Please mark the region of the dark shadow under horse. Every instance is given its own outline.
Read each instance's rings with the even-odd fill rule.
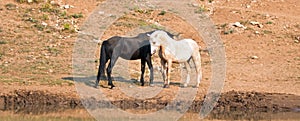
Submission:
[[[151,58],[151,48],[148,35],[152,34],[155,31],[149,31],[151,32],[141,33],[137,36],[132,38],[126,37],[115,36],[110,38],[102,43],[101,47],[100,58],[100,63],[96,82],[95,87],[97,88],[99,84],[100,78],[101,77],[105,77],[105,76],[104,72],[106,63],[110,60],[109,64],[106,70],[107,71],[107,75],[108,85],[112,87],[109,89],[111,89],[116,86],[113,85],[111,76],[112,70],[118,58],[120,57],[127,60],[134,60],[141,59],[141,79],[140,77],[141,86],[144,86],[144,80],[145,64],[147,63],[148,66],[150,70],[150,85],[153,85],[153,68]],[[168,32],[167,32],[169,36],[173,38],[175,36]]]

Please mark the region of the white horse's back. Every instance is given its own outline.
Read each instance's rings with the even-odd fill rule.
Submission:
[[[181,62],[187,61],[192,55],[193,51],[188,42],[189,41],[182,40],[180,41],[178,41],[174,43],[176,47],[174,55],[176,56],[175,59],[176,57],[176,61]]]
[[[190,39],[184,39],[184,41],[185,41],[191,46],[189,47],[194,49],[192,50],[199,50],[200,49],[198,45],[194,40]]]
[[[186,61],[191,58],[192,55],[194,51],[198,51],[199,49],[198,45],[197,44],[194,40],[190,39],[185,39],[178,41],[175,43],[173,44],[176,44],[176,53],[175,53],[177,61],[179,62],[183,62]]]

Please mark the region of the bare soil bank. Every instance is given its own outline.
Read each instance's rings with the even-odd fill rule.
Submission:
[[[300,112],[300,96],[293,95],[289,94],[269,93],[251,92],[243,92],[231,91],[222,94],[216,106],[213,111],[215,113],[235,111],[258,112]],[[16,90],[14,92],[6,94],[2,94],[0,97],[0,109],[5,111],[6,110],[13,110],[16,112],[25,113],[36,114],[55,111],[73,108],[82,108],[84,107],[79,97],[72,97],[69,95],[55,94],[45,91]],[[130,100],[131,99],[118,100],[109,102],[100,100],[96,100],[91,98],[92,99],[81,99],[85,101],[84,105],[87,106],[97,108],[110,108],[106,104],[111,103],[123,110],[128,110],[135,113],[135,110],[143,110],[143,112],[155,111],[164,108],[169,102],[165,100],[156,99],[152,99],[140,100],[136,99]],[[189,108],[189,112],[199,112],[202,104],[204,100],[198,100],[196,99]],[[183,101],[177,103],[172,107],[177,108],[179,107],[175,105],[180,105],[180,103],[186,103]],[[216,97],[216,94],[212,94],[211,93],[212,97]]]

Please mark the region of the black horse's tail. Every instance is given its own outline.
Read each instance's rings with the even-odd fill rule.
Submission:
[[[100,59],[100,63],[98,71],[97,80],[98,82],[100,79],[100,77],[105,77],[105,66],[107,61],[106,48],[106,41],[105,41],[101,44]]]

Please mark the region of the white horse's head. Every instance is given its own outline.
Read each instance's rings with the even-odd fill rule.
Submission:
[[[166,32],[160,30],[153,32],[151,35],[147,35],[150,36],[150,39],[149,39],[151,47],[151,54],[154,54],[160,47],[161,46],[166,42],[168,35]]]

